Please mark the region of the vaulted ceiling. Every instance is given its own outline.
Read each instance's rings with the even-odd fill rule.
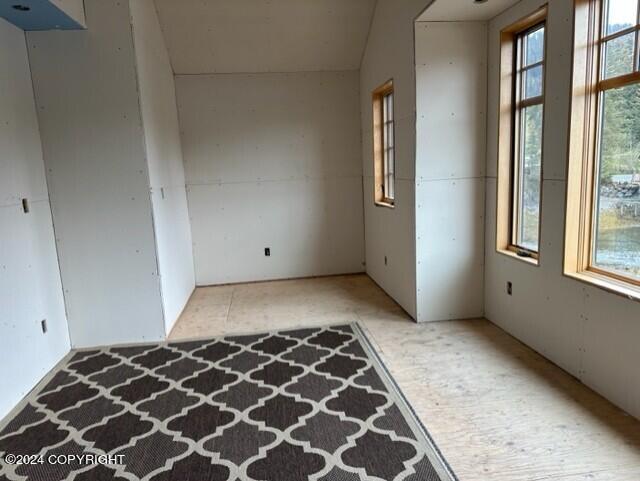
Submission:
[[[417,21],[487,21],[498,15],[519,1],[520,0],[491,0],[481,3],[477,3],[472,0],[435,0],[422,14]]]
[[[376,0],[155,0],[157,9],[173,68],[176,74],[260,72],[323,71],[359,69]]]

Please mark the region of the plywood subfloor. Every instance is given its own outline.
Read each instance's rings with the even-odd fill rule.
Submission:
[[[388,367],[461,481],[527,481],[542,480],[565,481],[640,481],[640,423],[486,320],[441,322],[417,325],[365,275],[359,275],[202,288],[196,290],[171,335],[172,339],[200,337],[357,321],[364,327]]]

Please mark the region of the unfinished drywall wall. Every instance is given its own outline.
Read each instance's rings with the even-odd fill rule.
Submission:
[[[412,316],[416,318],[416,253],[415,166],[416,139],[415,132],[415,91],[414,21],[430,2],[429,0],[378,0],[360,70],[361,102],[363,146],[362,152],[364,183],[363,198],[364,202],[367,273]],[[396,194],[395,207],[391,209],[374,205],[373,151],[372,138],[372,91],[390,79],[394,81],[395,116]]]
[[[41,145],[24,35],[21,30],[0,19],[0,112],[0,229],[0,333],[0,349],[2,360],[0,364],[0,377],[2,384],[0,395],[0,419],[68,352],[70,345],[45,175]],[[22,199],[27,199],[28,213],[23,212]],[[43,333],[41,323],[46,320],[47,333]]]
[[[363,271],[362,178],[360,160],[358,72],[318,72],[314,73],[204,75],[176,76],[176,83],[193,239],[197,285],[201,285],[357,272]],[[270,256],[265,256],[265,248],[270,248]]]
[[[484,189],[484,177],[486,136],[487,24],[483,22],[417,22],[415,26],[416,84],[416,253],[417,321],[430,321],[481,317],[483,313]]]
[[[152,201],[154,225],[166,332],[168,333],[180,315],[195,286],[191,233],[187,203],[183,162],[176,103],[174,78],[154,4],[152,0],[137,0],[131,3],[131,10],[141,107]]]
[[[85,0],[88,30],[72,32],[28,32],[27,37],[54,221],[72,343],[75,347],[126,342],[162,340],[165,333],[149,189],[149,182],[136,78],[135,60],[128,1]]]
[[[541,221],[540,266],[536,267],[518,260],[496,253],[495,223],[499,77],[499,33],[501,29],[539,8],[542,2],[538,0],[524,0],[490,22],[489,39],[489,110],[487,142],[486,265],[486,317],[577,377],[583,382],[635,416],[640,417],[640,351],[637,344],[640,337],[640,304],[566,277],[562,275],[568,129],[570,93],[573,5],[572,0],[555,0],[549,3],[547,30],[548,39],[547,60],[543,155],[543,187]],[[506,283],[513,282],[513,296],[506,294]]]

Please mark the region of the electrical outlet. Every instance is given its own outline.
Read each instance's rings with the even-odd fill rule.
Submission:
[[[28,199],[24,198],[22,200],[22,204],[23,212],[25,213],[29,213],[29,204]]]
[[[165,194],[164,189],[162,186],[160,189],[162,199],[165,199]]]
[[[46,319],[43,319],[41,322],[41,327],[43,334],[46,334],[48,329],[47,328],[47,323]]]
[[[507,293],[510,297],[512,294],[513,290],[513,286],[511,281],[508,281],[507,284]]]
[[[264,249],[264,252],[266,257],[270,257],[270,248],[268,247]]]

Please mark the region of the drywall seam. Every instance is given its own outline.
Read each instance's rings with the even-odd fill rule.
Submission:
[[[166,42],[166,36],[165,31],[162,24],[159,19],[160,19],[160,15],[157,6],[156,1],[152,0],[153,7],[155,11],[156,17],[158,21],[159,26],[165,48],[168,53],[168,46]],[[169,56],[168,54],[170,68],[171,66],[172,75],[176,75],[175,69],[173,65],[173,61],[170,54]],[[175,81],[174,83],[174,90],[175,88]]]
[[[359,67],[361,68],[367,48],[369,41],[374,22],[375,16],[377,11],[379,0],[376,1],[373,8],[373,12],[371,16],[363,50],[360,58]]]
[[[49,184],[49,176],[45,174],[45,184],[47,188],[47,200],[51,217],[51,220],[54,237],[58,274],[60,278],[60,282],[62,289],[63,302],[66,321],[67,333],[69,337],[71,341],[71,334],[68,320],[69,316],[68,311],[68,307],[67,294],[64,285],[60,261],[60,255],[58,247],[58,238],[56,232],[56,225],[51,202]],[[34,84],[33,73],[31,68],[30,49],[26,47],[29,70],[29,77],[31,81],[31,88],[35,106],[37,99]],[[43,165],[46,170],[46,166],[44,163],[44,147],[40,130],[40,120],[37,114],[36,118],[38,126],[38,134],[39,140],[43,154]],[[25,46],[28,46],[26,31],[23,34]]]
[[[414,19],[414,24],[420,22],[418,19],[427,11],[436,0],[431,0],[418,14]],[[415,31],[414,33],[414,39],[415,37]]]
[[[311,70],[295,71],[297,70],[267,71],[252,71],[230,72],[213,72],[191,73],[177,73],[173,75],[176,77],[219,76],[254,75],[252,76],[271,75],[296,74],[304,75],[304,74],[335,73],[340,73],[359,72],[359,68],[347,68],[345,69],[333,69]]]
[[[419,248],[417,226],[418,228],[418,219],[419,211],[417,201],[418,196],[417,192],[419,184],[417,175],[418,169],[418,151],[417,147],[418,139],[418,112],[417,108],[418,90],[418,81],[416,55],[417,51],[416,44],[416,20],[412,24],[413,33],[412,44],[412,56],[414,60],[413,65],[414,70],[413,74],[413,78],[415,94],[414,98],[415,102],[413,108],[414,115],[413,116],[414,140],[413,144],[414,174],[413,182],[414,186],[413,193],[414,191],[414,212],[413,239],[415,256],[413,266],[413,273],[415,281],[414,309],[415,315],[414,322],[420,322],[420,311],[419,306],[420,290],[418,282],[418,264],[419,266],[418,256]]]
[[[149,193],[151,200],[160,291],[163,305],[165,334],[169,331],[178,318],[194,289],[192,251],[184,170],[177,105],[175,101],[175,80],[160,26],[152,0],[139,0],[131,4],[131,32],[135,52],[140,111],[144,131],[145,151],[149,181]]]
[[[158,253],[159,249],[156,228],[157,230],[150,184],[149,162],[147,144],[147,135],[144,123],[144,115],[142,107],[140,80],[136,50],[136,46],[132,13],[129,7],[130,20],[129,25],[129,32],[132,44],[133,52],[135,79],[137,95],[137,102],[141,127],[141,131],[143,148],[146,179],[148,187],[147,192],[149,198],[151,223],[153,229],[154,257],[157,275],[156,277],[160,296],[163,329],[166,337],[166,318],[164,294],[161,279],[162,273],[161,273]]]
[[[174,74],[174,95],[177,115],[178,117],[179,135],[181,143],[181,150],[183,165],[185,169],[184,183],[188,214],[189,227],[190,231],[190,245],[192,253],[191,257],[195,283],[194,290],[199,287],[197,282],[196,275],[197,270],[195,252],[194,233],[192,215],[192,200],[189,195],[186,173],[186,166],[184,166],[184,162],[186,158],[185,153],[185,145],[183,137],[183,132],[182,128],[183,122],[181,109],[179,107],[178,98],[177,81],[178,75]]]
[[[439,177],[435,178],[425,177],[417,177],[415,181],[422,183],[428,183],[448,181],[463,180],[468,180],[485,179],[485,175],[478,175],[476,176],[467,176],[445,177]]]
[[[323,181],[341,179],[339,180],[358,179],[363,176],[357,175],[340,175],[338,176],[308,176],[300,177],[278,178],[266,178],[268,179],[257,178],[252,180],[238,181],[226,181],[219,179],[214,179],[207,181],[200,182],[194,181],[187,182],[187,186],[200,186],[223,185],[235,185],[252,184],[257,182],[264,183],[281,183],[307,181]],[[409,181],[413,179],[405,179]]]
[[[482,266],[483,270],[482,283],[482,317],[486,319],[486,311],[487,271],[486,267],[487,261],[487,245],[486,247],[488,223],[487,220],[488,197],[487,192],[487,177],[488,173],[487,168],[488,150],[488,138],[482,153],[484,156],[484,177],[483,182],[485,191],[484,192],[483,224],[482,249]],[[490,67],[489,57],[490,39],[490,31],[489,20],[485,22],[486,32],[486,42],[487,50],[486,54],[485,71],[486,84],[485,87],[485,135],[488,135],[488,123],[489,101],[490,93],[489,89]]]

